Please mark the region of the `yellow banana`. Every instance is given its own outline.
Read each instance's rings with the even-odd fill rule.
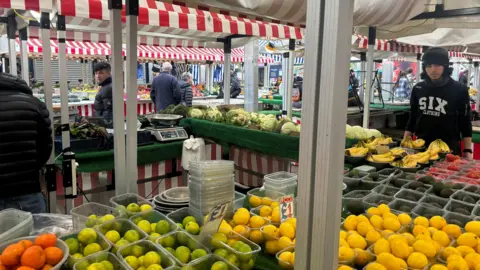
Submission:
[[[380,139],[378,142],[379,145],[386,145],[392,143],[393,141],[391,137],[385,137],[387,138]]]
[[[383,163],[389,163],[394,161],[395,159],[396,158],[392,155],[388,156],[375,155],[370,156],[372,157],[373,161]]]
[[[425,142],[423,139],[418,139],[414,141],[412,141],[412,146],[413,144],[414,148],[419,148],[424,146]]]
[[[395,148],[394,148],[390,150],[393,154],[393,155],[397,156],[401,156],[402,154],[406,152],[403,148],[397,147]]]

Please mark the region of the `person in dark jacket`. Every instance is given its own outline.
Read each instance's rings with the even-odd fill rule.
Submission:
[[[94,68],[95,76],[97,81],[101,87],[98,92],[95,98],[94,104],[95,116],[98,117],[102,117],[106,120],[112,120],[113,116],[112,89],[111,66],[105,62],[101,62],[96,64]]]
[[[188,72],[184,72],[182,75],[182,79],[179,83],[180,90],[181,100],[180,104],[182,104],[188,107],[192,107],[193,95],[192,86],[193,82],[193,78],[192,74]]]
[[[230,86],[230,97],[232,98],[236,98],[241,92],[240,82],[236,73],[235,69],[232,67],[231,71]],[[223,86],[223,82],[218,96],[217,95],[217,99],[223,99],[224,97]]]
[[[469,86],[468,73],[469,73],[468,70],[464,70],[464,72],[463,70],[459,77],[459,82],[467,86]]]
[[[175,105],[179,104],[181,100],[179,84],[176,78],[170,74],[172,70],[172,65],[168,62],[164,62],[162,65],[162,72],[156,77],[154,79],[152,83],[152,88],[150,94],[151,99],[155,105],[157,111],[163,110],[172,104]]]
[[[427,146],[436,139],[440,139],[447,143],[452,151],[456,154],[460,154],[460,140],[463,139],[464,147],[463,153],[465,158],[470,160],[473,159],[472,150],[472,131],[470,99],[467,86],[452,79],[449,64],[449,54],[444,48],[432,47],[423,56],[422,60],[423,64],[422,82],[416,84],[413,88],[410,102],[411,108],[411,112],[404,136],[410,136],[414,135],[425,140]]]
[[[14,208],[34,213],[46,212],[46,203],[41,191],[39,170],[47,163],[52,151],[52,133],[49,112],[43,102],[33,96],[32,91],[24,80],[2,72],[0,76],[0,210],[8,208]]]

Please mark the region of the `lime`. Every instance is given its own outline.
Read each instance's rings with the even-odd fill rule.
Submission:
[[[170,247],[167,247],[165,248],[170,254],[175,255],[175,250],[174,249]]]
[[[138,245],[134,245],[132,246],[131,255],[136,257],[137,257],[137,258],[143,255],[144,255],[145,251],[145,248],[142,246]]]
[[[158,222],[157,221],[156,229],[155,227],[155,232],[160,234],[162,235],[168,233],[170,230],[170,225],[167,220],[162,220]]]
[[[240,269],[243,270],[249,270],[253,269],[254,265],[254,263],[253,259],[251,259],[247,262],[241,263],[240,265]]]
[[[97,243],[91,243],[86,246],[83,253],[84,256],[88,256],[97,252],[98,252],[102,251],[102,247]]]
[[[187,245],[187,246],[190,250],[194,250],[198,248],[198,243],[195,239],[191,238],[188,238]]]
[[[188,216],[184,218],[182,222],[183,227],[187,227],[185,226],[189,223],[187,222],[196,222],[196,219],[192,216]]]
[[[85,224],[86,227],[91,228],[98,224],[97,218],[98,219],[96,215],[90,215],[86,221]]]
[[[89,262],[87,260],[83,260],[85,261],[78,262],[75,267],[76,269],[81,270],[87,270],[89,266]]]
[[[74,264],[84,257],[83,255],[79,253],[76,253],[74,254],[70,257],[69,258],[67,262],[67,264],[68,268],[73,269]]]
[[[137,224],[137,226],[145,232],[145,233],[150,234],[151,232],[151,226],[150,222],[149,222],[146,220],[140,220]]]
[[[88,270],[105,270],[105,268],[103,264],[101,263],[94,263],[90,265],[89,265],[87,269]]]
[[[195,249],[191,254],[191,259],[194,260],[202,257],[207,255],[207,252],[203,249]]]
[[[95,243],[97,240],[97,234],[95,230],[90,228],[86,228],[84,229],[83,229],[79,232],[77,237],[78,241],[82,243],[87,245],[88,244]]]
[[[156,227],[157,223],[151,223],[151,232],[156,232]]]
[[[115,247],[113,251],[115,253],[119,252],[117,251],[121,249],[121,255],[124,256],[128,256],[132,253],[131,252],[132,247],[122,248],[130,244],[130,242],[124,239],[120,239],[115,245]]]
[[[140,262],[140,265],[143,266],[144,264],[144,256],[141,256],[139,257],[138,258]]]
[[[235,254],[232,254],[228,255],[225,259],[232,264],[237,267],[241,266],[240,265],[239,261],[236,255]]]
[[[151,251],[146,254],[145,255],[143,261],[143,265],[148,268],[150,266],[155,264],[159,264],[161,263],[161,259],[160,255],[157,252]]]
[[[115,219],[115,216],[111,214],[106,214],[108,215],[105,215],[101,218],[100,219],[102,222],[103,223],[110,221]]]
[[[188,240],[189,238],[187,234],[183,232],[178,232],[176,236],[177,240],[180,246],[181,245],[186,245],[188,244]]]
[[[140,240],[140,233],[138,231],[134,230],[129,230],[124,234],[123,238],[128,241],[132,243]]]
[[[162,238],[161,243],[162,246],[165,247],[171,247],[171,248],[175,246],[176,244],[176,240],[174,236],[173,235],[169,235]]]
[[[145,270],[147,269],[143,266],[139,266],[141,267],[137,268],[137,270]]]
[[[137,213],[135,212],[140,212],[140,206],[138,204],[134,203],[130,203],[127,207],[126,209],[128,212],[132,212]]]
[[[184,246],[179,246],[175,251],[175,256],[181,263],[185,264],[189,262],[190,261],[190,257],[191,253],[190,249]]]
[[[187,232],[193,235],[198,235],[198,234],[200,230],[199,226],[196,222],[192,221],[193,222],[188,222],[185,228]]]
[[[151,233],[148,238],[148,240],[153,241],[151,242],[155,242],[161,235],[157,233]]]
[[[129,266],[135,270],[140,266],[140,262],[137,257],[131,256],[127,256],[125,259],[125,260]]]
[[[178,228],[183,229],[184,229],[184,227],[182,223],[177,223]]]
[[[212,265],[210,269],[213,270],[227,270],[229,269],[227,264],[226,263],[221,261],[218,261],[216,262]]]
[[[79,248],[79,243],[77,239],[73,238],[68,238],[70,239],[66,239],[65,242],[69,248],[69,251],[70,255],[76,254]]]
[[[147,269],[148,270],[163,270],[163,268],[158,264],[154,264],[150,265]]]
[[[111,230],[112,231],[108,231],[105,235],[106,238],[111,242],[115,244],[116,243],[121,239],[120,235],[117,231]]]
[[[114,270],[114,268],[113,264],[109,261],[106,260],[101,262],[105,268],[107,270]]]
[[[222,243],[224,243],[226,244],[228,239],[227,238],[225,234],[217,232],[218,233],[214,233],[212,237],[211,244],[216,248],[221,248],[223,247]]]
[[[152,206],[148,204],[144,204],[140,206],[140,210],[141,212],[145,212],[151,210],[152,208]]]
[[[138,224],[142,219],[142,217],[138,216],[131,219],[131,220],[134,224],[138,225]]]

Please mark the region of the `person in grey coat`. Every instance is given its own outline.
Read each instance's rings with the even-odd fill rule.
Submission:
[[[193,95],[192,86],[193,82],[193,78],[192,74],[188,72],[184,72],[181,77],[182,79],[179,83],[180,88],[181,100],[180,104],[182,104],[188,107],[192,107]]]
[[[97,94],[94,103],[95,117],[102,117],[106,120],[112,120],[113,116],[112,93],[112,88],[111,67],[109,63],[103,62],[95,64],[94,69],[95,77],[98,83],[101,87]]]
[[[157,111],[163,110],[172,104],[176,105],[180,103],[181,99],[179,84],[176,78],[170,74],[172,70],[172,65],[168,62],[164,62],[162,65],[162,72],[156,77],[154,79],[152,83],[152,88],[150,94],[151,99],[155,105]]]

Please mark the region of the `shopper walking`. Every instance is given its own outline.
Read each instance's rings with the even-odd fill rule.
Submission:
[[[94,68],[95,77],[98,83],[101,87],[98,92],[95,98],[94,104],[95,116],[99,117],[103,117],[106,121],[112,121],[113,117],[113,104],[111,69],[111,65],[105,62],[100,62],[95,65]]]
[[[150,95],[151,99],[154,103],[157,111],[163,110],[172,104],[176,105],[180,103],[180,93],[179,84],[177,80],[171,73],[172,69],[172,65],[168,62],[164,62],[162,65],[162,72],[157,76],[153,80],[152,85],[152,89]]]
[[[441,139],[448,144],[455,154],[460,154],[460,139],[463,138],[464,148],[463,153],[465,158],[469,159],[473,159],[472,150],[472,132],[470,98],[467,87],[451,78],[452,71],[449,67],[449,59],[448,52],[442,48],[435,47],[429,49],[423,56],[422,60],[423,64],[422,82],[417,83],[413,89],[410,102],[411,108],[411,112],[404,136],[411,136],[414,134],[418,137],[424,139],[427,144],[437,139]]]
[[[193,95],[192,87],[193,83],[193,78],[192,74],[188,72],[184,72],[182,75],[182,79],[179,83],[181,99],[180,104],[182,104],[188,107],[192,107]]]
[[[34,213],[46,212],[46,203],[42,193],[39,179],[40,175],[39,171],[45,165],[52,151],[52,137],[51,122],[45,104],[32,95],[32,91],[25,82],[21,79],[5,73],[0,73],[0,210],[8,208],[14,208]]]
[[[395,85],[395,97],[401,99],[405,99],[409,97],[410,96],[411,88],[410,88],[407,76],[407,74],[405,71],[401,71],[399,74],[399,76],[396,84]]]

